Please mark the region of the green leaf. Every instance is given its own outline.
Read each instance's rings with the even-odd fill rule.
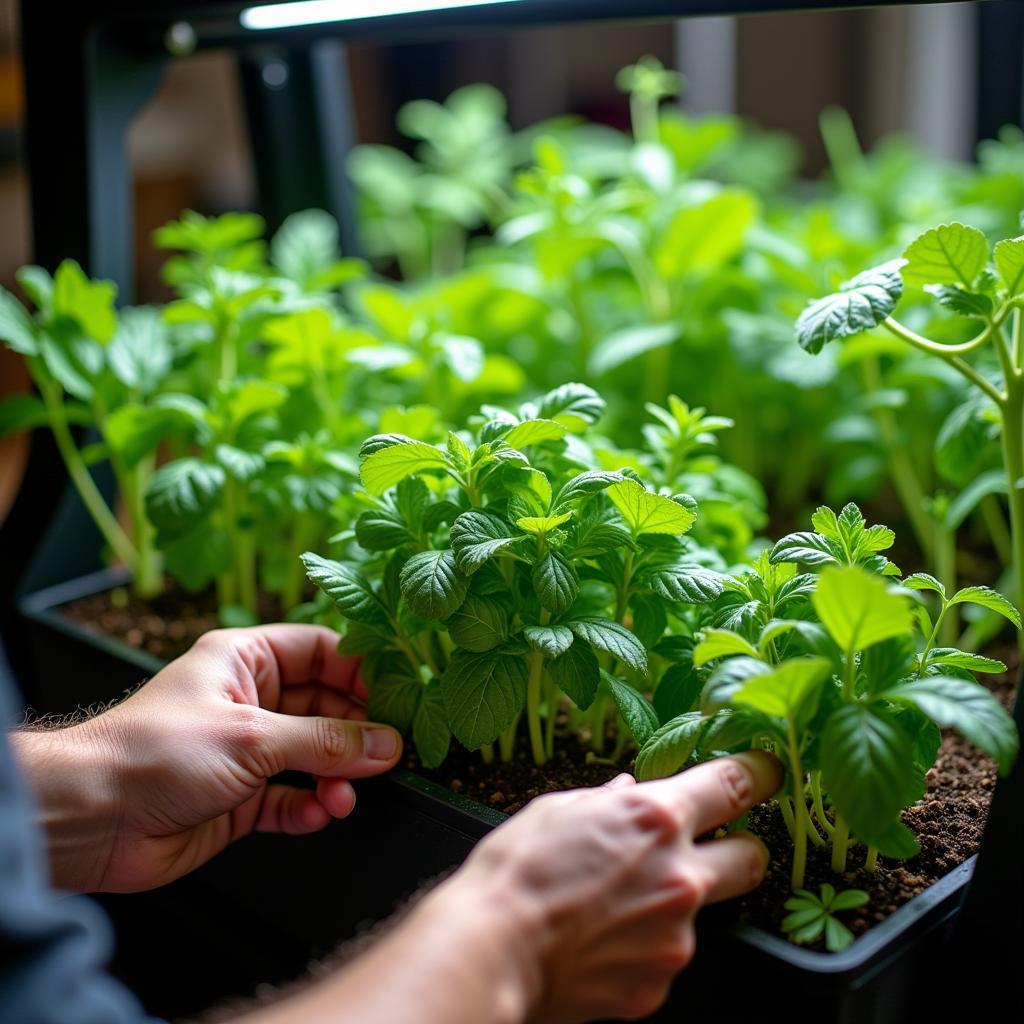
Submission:
[[[188,590],[194,592],[202,590],[217,577],[229,569],[232,563],[232,546],[227,532],[222,527],[205,524],[166,542],[161,545],[166,570]]]
[[[542,472],[531,467],[514,465],[506,467],[502,479],[507,489],[525,501],[530,510],[539,516],[545,515],[551,506],[552,488],[547,476]]]
[[[680,663],[669,665],[659,681],[653,697],[653,703],[660,722],[664,722],[695,709],[698,703],[703,685],[701,679],[691,664]]]
[[[941,666],[955,668],[973,672],[1000,673],[1007,671],[1007,665],[999,660],[951,648],[934,648],[927,654],[927,666]]]
[[[666,600],[692,604],[706,604],[716,599],[723,593],[725,577],[719,573],[701,566],[681,564],[654,570],[644,581],[658,595]]]
[[[160,442],[182,424],[183,418],[177,410],[156,406],[144,406],[133,403],[127,403],[115,409],[103,422],[103,436],[110,449],[116,453],[127,468],[132,469],[145,457],[154,451]]]
[[[579,382],[569,382],[550,391],[534,403],[526,403],[520,410],[520,415],[525,419],[535,418],[552,419],[564,425],[571,431],[578,431],[597,422],[604,413],[605,403],[593,388]]]
[[[49,419],[45,404],[38,396],[30,394],[17,394],[0,401],[0,438],[25,431],[48,425]]]
[[[819,618],[839,647],[845,652],[861,650],[885,639],[909,632],[912,628],[912,618],[907,598],[891,592],[883,580],[855,567],[829,568],[821,572],[817,589],[812,597],[813,606]]]
[[[15,274],[15,278],[31,301],[39,311],[48,317],[51,311],[54,285],[52,276],[44,268],[34,265],[26,265],[19,268]]]
[[[122,310],[117,329],[107,349],[107,361],[115,376],[127,387],[148,396],[161,384],[171,367],[172,352],[168,329],[158,310],[149,306]]]
[[[978,605],[1005,617],[1018,629],[1022,628],[1021,617],[1014,605],[999,593],[987,587],[975,586],[958,590],[949,601],[950,605],[969,603]]]
[[[847,926],[830,916],[825,919],[825,938],[826,948],[833,953],[841,952],[850,946],[855,938]]]
[[[103,343],[109,341],[118,326],[114,306],[117,290],[115,283],[107,280],[90,280],[74,260],[64,260],[55,272],[52,306],[53,318],[65,318],[76,322],[88,337]]]
[[[675,535],[687,532],[696,520],[695,514],[670,498],[652,493],[635,480],[627,478],[609,486],[606,492],[626,522],[635,537],[644,534],[656,534]]]
[[[552,680],[576,705],[581,711],[590,707],[597,693],[601,676],[598,658],[589,644],[581,641],[575,641],[563,653],[549,661],[547,667]],[[566,628],[560,626],[552,628],[560,630]]]
[[[485,353],[481,342],[476,338],[446,333],[435,336],[434,341],[438,343],[448,366],[458,379],[467,383],[477,380],[482,373],[485,363]]]
[[[524,539],[524,535],[512,536],[510,526],[492,513],[472,510],[458,516],[451,525],[451,541],[458,569],[465,574],[472,574],[492,556],[503,549]]]
[[[825,658],[810,657],[787,660],[766,674],[755,677],[744,684],[731,698],[732,706],[749,707],[768,715],[794,721],[798,731],[812,718],[817,709],[822,688],[832,674],[832,664]]]
[[[697,748],[707,721],[698,710],[680,715],[663,725],[650,735],[637,755],[634,774],[638,781],[646,781],[673,775],[683,767]]]
[[[515,719],[525,705],[528,677],[524,659],[519,655],[508,655],[497,652],[476,653],[455,650],[441,680],[441,687],[451,729],[456,738],[471,751],[494,741]]]
[[[984,233],[978,229],[954,222],[933,228],[925,232],[909,244],[903,253],[906,263],[902,270],[904,282],[915,285],[936,284],[960,285],[970,291],[973,282],[988,262],[989,248]]]
[[[308,578],[331,599],[346,618],[367,625],[386,625],[389,621],[387,613],[365,576],[355,569],[336,561],[326,559],[311,552],[306,552],[301,557]]]
[[[611,695],[623,720],[629,729],[634,741],[638,747],[642,747],[659,727],[657,716],[652,705],[633,687],[602,670],[601,676]]]
[[[979,684],[958,678],[939,676],[930,676],[895,688],[883,694],[887,699],[895,703],[912,704],[942,728],[953,728],[960,732],[971,742],[996,760],[1001,774],[1006,774],[1012,766],[1019,749],[1019,740],[1015,723],[989,691]]]
[[[781,538],[774,546],[770,555],[770,561],[774,564],[788,562],[812,565],[820,565],[837,564],[840,552],[836,544],[829,538],[813,532],[796,532]]]
[[[563,613],[571,607],[579,592],[579,579],[575,569],[557,552],[549,550],[532,568],[531,580],[541,606],[556,615]]]
[[[218,504],[227,477],[221,466],[194,458],[188,457],[175,460],[159,468],[150,479],[145,494],[146,515],[158,532],[167,537],[180,536],[203,523]]]
[[[747,656],[736,656],[722,661],[714,670],[705,683],[701,696],[701,710],[708,715],[730,706],[732,698],[750,679],[760,676],[770,671],[771,666],[758,658]]]
[[[647,658],[645,650],[633,633],[620,624],[608,619],[588,617],[566,623],[578,637],[586,641],[594,647],[613,656],[638,673],[645,674],[647,670]]]
[[[516,520],[516,526],[525,532],[535,535],[545,535],[561,526],[570,520],[574,514],[571,510],[559,515],[532,517],[523,517]]]
[[[430,620],[445,620],[457,610],[467,596],[468,580],[458,572],[454,553],[450,550],[439,551],[424,551],[412,556],[401,570],[400,581],[402,595],[408,605],[417,615]]]
[[[528,626],[524,628],[523,635],[532,649],[539,650],[549,659],[555,659],[564,654],[573,644],[574,635],[568,627],[559,625],[552,626]]]
[[[654,253],[654,264],[662,276],[674,280],[693,273],[706,273],[718,270],[740,252],[748,229],[757,216],[758,203],[749,192],[735,188],[727,188],[698,205],[683,207],[673,217]]]
[[[424,694],[423,682],[412,673],[412,668],[404,658],[393,653],[387,653],[363,661],[363,672],[367,680],[368,696],[367,714],[371,720],[392,726],[406,735],[412,729]]]
[[[365,549],[371,551],[388,551],[410,542],[413,538],[402,516],[391,508],[376,507],[361,513],[355,524],[356,541]]]
[[[68,393],[85,402],[90,402],[94,399],[97,380],[103,372],[104,352],[101,344],[66,324],[60,328],[43,332],[39,338],[39,349],[48,370]]]
[[[448,724],[447,712],[441,687],[437,682],[424,689],[413,721],[413,739],[419,759],[426,768],[435,768],[441,765],[447,756],[450,744],[451,734]]]
[[[979,404],[972,402],[963,402],[955,407],[942,423],[934,442],[934,458],[936,468],[945,479],[959,486],[964,486],[977,474],[977,470],[992,444],[990,433],[991,429]]]
[[[1004,239],[996,244],[994,250],[994,260],[996,269],[1009,297],[1017,296],[1024,288],[1024,236],[1011,239]]]
[[[616,471],[594,470],[589,470],[581,473],[569,480],[558,493],[555,503],[556,507],[578,501],[604,491],[611,485],[623,480],[622,474]]]
[[[934,577],[926,573],[915,573],[906,577],[902,582],[902,586],[911,589],[919,591],[932,591],[938,594],[944,600],[946,596],[945,586]]]
[[[360,478],[365,488],[373,495],[380,495],[404,479],[414,474],[428,470],[445,470],[448,466],[448,459],[443,451],[426,443],[409,439],[379,447],[364,458],[360,471]]]
[[[679,323],[669,323],[634,325],[617,331],[601,339],[591,352],[588,361],[588,372],[595,376],[600,376],[645,353],[671,345],[680,337],[681,329]]]
[[[337,261],[339,254],[339,227],[334,217],[321,209],[309,209],[292,214],[285,219],[271,240],[270,249],[271,259],[275,267],[286,277],[303,286],[307,286],[321,273]]]
[[[992,299],[984,293],[968,291],[955,285],[942,285],[934,284],[925,286],[925,291],[935,297],[941,307],[946,308],[959,315],[986,319],[991,316],[993,309]]]
[[[500,645],[507,639],[509,627],[508,615],[503,604],[491,598],[470,593],[456,612],[448,619],[447,626],[450,637],[458,647],[476,653],[486,652]]]
[[[33,321],[19,301],[7,290],[0,288],[0,340],[15,352],[28,356],[36,356],[39,350]]]
[[[344,654],[357,654],[361,655],[379,653],[389,648],[393,642],[393,638],[388,630],[355,622],[349,621],[346,626],[344,634],[338,645],[338,652]]]
[[[904,261],[897,259],[863,272],[841,286],[840,291],[811,303],[800,315],[796,323],[796,334],[801,347],[813,354],[819,353],[825,344],[848,337],[876,327],[892,313],[902,294],[904,283],[899,271]]]
[[[744,655],[758,659],[759,653],[750,643],[737,633],[725,629],[708,628],[699,633],[700,641],[694,649],[693,663],[696,667],[700,667],[715,659],[737,655]]]
[[[522,449],[542,442],[562,439],[568,430],[563,424],[548,419],[534,419],[524,421],[513,427],[511,431],[503,436],[502,440],[511,447],[517,449]]]
[[[829,717],[822,734],[820,758],[825,788],[857,837],[888,855],[895,855],[891,827],[897,823],[900,811],[914,801],[920,788],[920,771],[914,765],[911,737],[879,706],[856,703],[842,706]]]

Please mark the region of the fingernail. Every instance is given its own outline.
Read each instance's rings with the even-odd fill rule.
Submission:
[[[395,755],[398,747],[396,734],[392,730],[385,728],[377,728],[375,729],[363,729],[364,752],[368,758],[378,760],[391,760]]]

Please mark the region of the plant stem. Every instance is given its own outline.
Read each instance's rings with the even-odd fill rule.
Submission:
[[[1006,382],[1007,392],[1006,400],[1002,404],[1002,447],[1004,466],[1007,474],[1010,523],[1013,556],[1012,567],[1013,592],[1018,609],[1024,602],[1024,517],[1024,382],[1015,370]],[[1024,633],[1019,633],[1018,642],[1024,652]]]
[[[945,529],[942,523],[935,521],[935,551],[934,556],[936,575],[946,589],[947,594],[953,595],[957,588],[956,553],[955,531]],[[939,634],[944,645],[949,646],[955,643],[957,632],[957,621],[956,606],[950,606],[941,619],[941,628]]]
[[[282,610],[286,613],[300,603],[305,578],[304,569],[300,556],[311,545],[308,539],[308,515],[300,512],[296,518],[291,538],[289,561],[284,584],[281,593]]]
[[[494,753],[493,744],[485,744],[480,750],[481,757],[484,763],[489,765],[494,763]]]
[[[865,863],[865,868],[868,872],[875,873],[877,866],[878,848],[870,845],[867,848]]]
[[[806,820],[805,827],[807,836],[815,846],[822,848],[826,845],[825,841],[821,836],[816,827],[808,809],[805,796],[801,795],[796,804],[798,814],[802,814]]]
[[[833,838],[833,846],[831,864],[832,870],[838,874],[843,874],[846,870],[848,845],[849,845],[849,828],[842,815],[837,811],[835,817],[835,828]]]
[[[783,796],[779,798],[778,802],[782,816],[791,840],[795,840],[795,827],[794,814],[792,800],[788,797]]]
[[[545,755],[546,759],[552,758],[554,753],[554,740],[558,699],[558,690],[554,683],[548,678],[545,685],[545,700],[547,711],[547,717],[545,721]]]
[[[1013,549],[1011,533],[1001,504],[997,496],[993,494],[988,494],[981,500],[979,507],[980,513],[991,542],[999,560],[1004,566],[1012,563]]]
[[[599,693],[594,699],[593,703],[587,713],[588,721],[591,733],[591,741],[590,745],[593,752],[600,755],[604,751],[605,723],[607,707],[607,702],[603,695]]]
[[[532,755],[535,764],[540,765],[546,762],[545,745],[540,714],[541,695],[544,670],[544,659],[542,651],[536,650],[531,654],[529,662],[530,667],[527,690],[527,721]],[[546,609],[542,609],[539,620],[541,625],[546,625],[550,618],[550,614]],[[549,709],[549,716],[553,712]]]
[[[842,692],[843,700],[848,703],[852,702],[855,698],[855,676],[856,654],[855,649],[851,648],[846,653],[844,661],[844,668],[842,688]]]
[[[834,828],[827,816],[824,805],[821,784],[821,771],[813,771],[810,776],[810,784],[816,819],[825,832],[827,837],[831,838],[834,833]]]
[[[510,762],[514,756],[517,730],[521,715],[517,715],[511,725],[503,732],[499,738],[499,755],[502,762]]]
[[[806,865],[806,849],[808,816],[803,792],[804,778],[799,747],[794,720],[790,717],[787,721],[788,755],[794,793],[793,798],[798,804],[804,803],[803,810],[798,809],[794,815],[793,830],[794,849],[791,876],[791,889],[796,890],[802,888],[804,884]]]

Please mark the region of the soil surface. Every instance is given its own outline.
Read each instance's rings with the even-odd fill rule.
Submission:
[[[861,888],[871,896],[866,907],[844,913],[841,918],[855,934],[862,934],[978,851],[997,774],[994,763],[954,733],[945,733],[935,766],[927,774],[927,794],[904,814],[904,821],[918,837],[922,852],[910,861],[890,861],[880,857],[874,874],[863,870],[864,848],[856,845],[849,854],[849,872],[839,880],[831,871],[828,852],[809,844],[806,883],[812,890],[827,881],[839,888]],[[546,792],[602,784],[632,766],[630,761],[617,765],[593,762],[587,745],[576,735],[568,732],[564,719],[559,725],[554,758],[541,768],[532,764],[525,735],[520,735],[515,760],[486,765],[480,756],[455,746],[441,769],[425,771],[411,754],[406,765],[458,793],[502,812],[513,814],[532,798]],[[201,634],[219,625],[213,591],[195,596],[173,590],[152,601],[140,601],[123,588],[74,601],[62,609],[72,620],[169,661],[186,651]],[[789,839],[777,805],[772,804],[753,810],[748,824],[779,856],[773,858],[764,883],[755,893],[737,902],[739,918],[777,934],[789,888]],[[1017,671],[1014,667],[1003,676],[985,680],[1006,707],[1012,707]],[[1016,666],[1016,650],[1009,648],[988,652]],[[272,618],[275,610],[268,606],[265,617]]]

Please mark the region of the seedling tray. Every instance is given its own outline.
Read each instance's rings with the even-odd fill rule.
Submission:
[[[355,815],[311,837],[256,837],[236,846],[196,874],[145,898],[156,902],[145,915],[131,914],[131,898],[108,899],[123,949],[146,947],[162,910],[180,917],[180,904],[201,892],[197,914],[208,914],[223,944],[236,953],[235,969],[227,974],[238,995],[264,981],[284,981],[305,958],[328,952],[336,942],[385,917],[425,881],[460,864],[476,843],[507,816],[404,769],[387,776],[358,784],[359,800]],[[921,981],[930,973],[967,891],[976,858],[970,858],[837,955],[801,949],[777,936],[730,919],[729,907],[714,907],[702,913],[698,957],[677,983],[667,1006],[653,1020],[676,1021],[699,1012],[720,1013],[736,997],[735,985],[742,984],[746,999],[756,999],[758,1020],[790,1019],[784,1011],[793,997],[813,1008],[817,1021],[904,1024],[925,1017]],[[160,669],[162,661],[112,638],[94,633],[61,613],[61,605],[125,584],[125,575],[106,570],[25,596],[18,606],[33,654],[35,680],[25,697],[37,711],[60,713],[114,699]],[[151,1012],[172,1016],[201,1010],[209,994],[195,990],[193,1007],[181,978],[206,975],[207,965],[197,958],[204,945],[186,942],[179,949],[183,961],[196,953],[195,972],[182,961],[174,992],[167,993],[139,960],[121,964],[123,979],[138,989]],[[267,942],[276,954],[281,977],[268,977]],[[191,919],[182,926],[203,932],[204,921]],[[776,1019],[770,1006],[781,1005]]]

